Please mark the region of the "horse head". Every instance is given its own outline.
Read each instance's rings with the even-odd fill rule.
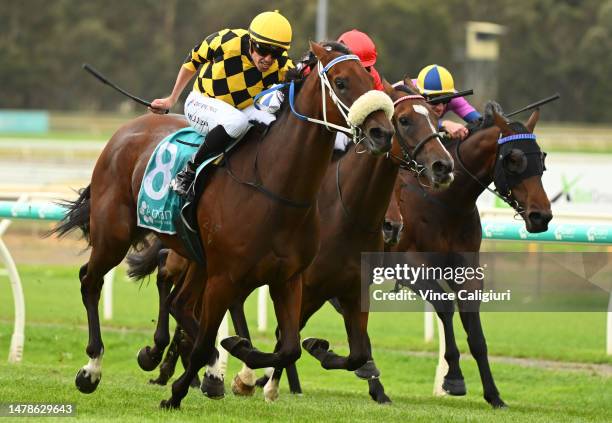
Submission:
[[[394,131],[390,121],[393,113],[393,106],[388,96],[381,92],[374,90],[374,82],[372,77],[361,64],[357,56],[352,55],[343,45],[331,42],[321,45],[311,41],[310,46],[312,52],[318,61],[318,72],[322,93],[327,87],[328,93],[322,104],[322,114],[326,122],[339,126],[348,124],[352,133],[356,135],[363,134],[363,143],[371,153],[377,155],[387,153],[391,148],[392,138]]]
[[[404,163],[420,177],[424,175],[428,178],[430,186],[436,190],[446,189],[454,179],[453,170],[454,166],[453,159],[440,142],[440,135],[437,130],[433,112],[423,97],[408,86],[400,85],[394,89],[390,86],[385,88],[388,94],[394,102],[395,107],[393,121],[396,132],[395,136],[396,142],[393,147],[392,154],[403,158]]]
[[[499,194],[507,200],[524,219],[527,231],[534,233],[543,232],[548,229],[548,224],[552,218],[551,204],[544,190],[542,183],[542,176],[545,169],[545,161],[546,153],[541,150],[533,133],[536,124],[539,118],[539,110],[534,111],[525,125],[519,122],[507,122],[498,106],[488,104],[485,113],[485,121],[488,116],[492,116],[493,124],[501,130],[501,137],[498,141],[498,148],[494,166],[493,180]]]

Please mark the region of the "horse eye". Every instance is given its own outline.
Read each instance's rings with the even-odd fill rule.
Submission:
[[[403,116],[399,118],[399,123],[403,126],[409,126],[411,123],[409,118],[405,116]]]
[[[346,81],[343,79],[337,78],[334,82],[336,86],[339,90],[344,90],[346,87]]]

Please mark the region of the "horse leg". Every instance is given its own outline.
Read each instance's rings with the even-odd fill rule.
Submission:
[[[299,329],[303,329],[309,319],[315,312],[321,308],[325,301],[319,298],[314,297],[311,295],[309,290],[305,290],[303,294],[300,315],[300,322]],[[279,389],[280,379],[283,372],[283,368],[275,368],[270,376],[268,377],[263,385],[264,391],[264,399],[268,402],[275,401],[279,395]],[[297,393],[301,393],[301,387],[299,385],[299,380],[297,380],[297,370],[294,362],[291,365],[287,366],[288,378],[290,378],[289,371],[293,372],[295,368],[295,376],[298,383],[297,387],[300,389]],[[275,333],[277,340],[275,351],[277,351],[280,347],[279,341],[281,333],[279,328],[277,327]],[[290,383],[291,392],[294,393],[292,388]],[[260,382],[258,379],[258,385]]]
[[[468,336],[468,344],[472,355],[477,363],[483,387],[485,400],[494,408],[503,408],[508,407],[500,397],[499,392],[495,384],[491,371],[488,358],[488,354],[486,342],[481,323],[480,317],[480,313],[476,311],[460,311],[460,315],[463,326]]]
[[[361,379],[367,380],[369,389],[369,394],[373,400],[380,404],[392,403],[391,399],[385,394],[384,387],[380,380],[380,371],[376,366],[372,356],[371,342],[368,334],[366,332],[369,355],[368,361],[365,364],[355,371],[355,375]]]
[[[459,362],[460,358],[460,353],[456,341],[453,325],[453,321],[454,311],[447,311],[445,306],[445,311],[436,312],[443,324],[445,345],[444,358],[448,366],[448,371],[444,378],[442,389],[451,396],[462,396],[466,394],[466,386]],[[434,303],[435,310],[439,309]]]
[[[164,358],[160,366],[160,373],[157,379],[151,379],[148,383],[165,386],[174,373],[177,362],[179,358],[179,344],[184,333],[181,329],[179,325],[177,325],[172,339],[168,347]]]
[[[280,340],[280,349],[272,353],[264,353],[254,348],[248,340],[238,336],[228,337],[220,343],[228,352],[242,361],[252,369],[271,367],[285,367],[299,358],[301,354],[299,343],[299,319],[302,287],[301,274],[297,274],[287,281],[274,284],[270,286],[270,290],[281,335]]]
[[[370,355],[368,348],[367,326],[368,318],[368,312],[361,312],[358,299],[352,298],[349,299],[339,298],[341,303],[343,316],[348,337],[350,351],[347,357],[340,356],[329,349],[329,342],[323,339],[313,338],[308,338],[303,341],[302,346],[312,355],[321,362],[322,367],[326,369],[343,369],[351,371],[357,370],[367,362]]]
[[[232,392],[236,395],[241,396],[252,396],[255,390],[256,382],[257,379],[254,371],[245,364],[244,363],[239,373],[233,378],[231,385]],[[238,301],[233,304],[229,309],[234,328],[237,335],[250,341],[251,339],[244,311],[244,302]]]
[[[164,350],[168,345],[170,340],[169,331],[169,314],[167,302],[172,286],[172,281],[167,277],[163,271],[163,266],[168,252],[160,258],[160,262],[158,266],[157,284],[159,299],[159,309],[156,330],[154,334],[154,345],[152,348],[147,345],[140,350],[137,357],[138,363],[141,368],[146,371],[151,371],[159,365],[163,357]]]
[[[160,408],[179,408],[182,400],[187,393],[191,382],[201,368],[208,365],[202,387],[203,391],[206,387],[206,393],[209,398],[221,398],[224,394],[219,392],[223,386],[223,377],[220,364],[218,351],[215,346],[215,342],[218,330],[225,313],[237,296],[238,292],[233,282],[223,277],[213,277],[206,282],[206,288],[201,292],[202,300],[197,334],[187,367],[182,375],[172,384],[172,396],[167,400],[162,400]],[[194,281],[189,279],[185,281],[193,285]]]
[[[78,390],[84,393],[93,393],[101,380],[102,359],[104,351],[104,347],[101,334],[98,307],[101,291],[104,282],[103,278],[106,273],[119,264],[126,254],[130,246],[131,236],[134,226],[134,218],[130,210],[123,207],[115,208],[116,212],[106,216],[110,221],[125,222],[121,225],[117,225],[105,232],[98,232],[99,226],[92,216],[91,234],[92,248],[89,262],[81,267],[79,274],[81,285],[81,291],[82,301],[86,309],[88,321],[89,337],[86,352],[90,359],[87,365],[83,366],[78,372],[75,379],[75,383]]]

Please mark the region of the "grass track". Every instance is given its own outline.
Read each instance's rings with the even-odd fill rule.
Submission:
[[[305,394],[301,397],[290,396],[285,383],[281,383],[281,399],[275,404],[264,404],[260,390],[254,398],[236,398],[229,394],[223,401],[210,401],[193,389],[186,398],[180,412],[164,412],[157,409],[160,400],[169,397],[169,387],[150,386],[146,382],[151,376],[138,369],[135,359],[136,350],[150,341],[156,313],[156,291],[153,283],[140,288],[118,277],[115,286],[115,318],[103,328],[106,351],[102,382],[93,395],[79,394],[74,387],[74,374],[87,361],[84,352],[87,336],[85,313],[80,301],[77,267],[58,266],[50,267],[21,266],[20,270],[24,284],[27,312],[26,341],[23,363],[14,367],[0,360],[0,402],[73,402],[77,404],[78,419],[86,421],[202,421],[373,421],[479,421],[492,418],[496,421],[612,421],[612,378],[581,372],[530,368],[501,363],[492,364],[499,391],[512,408],[500,412],[491,410],[482,398],[482,390],[475,362],[469,358],[461,361],[469,391],[465,398],[435,398],[431,396],[435,358],[409,355],[406,350],[436,351],[437,346],[422,342],[422,313],[377,313],[371,315],[370,330],[375,355],[387,392],[394,401],[393,405],[381,407],[370,401],[367,395],[367,384],[346,372],[326,372],[306,353],[298,365]],[[598,313],[490,313],[483,316],[490,354],[495,355],[544,358],[554,360],[608,363],[612,362],[604,353],[605,315]],[[340,319],[327,305],[308,325],[301,336],[327,337],[336,351],[346,353],[344,329]],[[8,284],[0,282],[0,353],[6,355],[12,330],[12,308]],[[253,329],[256,346],[266,350],[272,349],[271,332],[259,334]],[[235,360],[230,359],[225,387],[240,365]],[[465,334],[458,326],[460,351],[466,352]],[[254,329],[255,304],[250,300],[247,312]]]

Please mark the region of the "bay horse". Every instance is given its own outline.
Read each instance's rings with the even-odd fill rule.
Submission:
[[[360,260],[362,251],[383,251],[384,243],[381,228],[400,166],[409,167],[418,166],[421,175],[427,177],[432,186],[446,189],[452,180],[453,160],[438,140],[439,136],[432,121],[433,113],[423,98],[407,86],[394,90],[389,84],[386,91],[395,104],[393,119],[395,130],[394,144],[388,158],[359,154],[358,145],[329,165],[318,198],[318,208],[321,219],[321,244],[316,257],[304,273],[300,319],[300,330],[310,318],[328,299],[338,298],[342,307],[350,348],[349,357],[341,357],[328,350],[327,340],[304,340],[303,346],[322,362],[323,368],[357,370],[372,358],[370,341],[367,331],[368,312],[361,312]],[[254,373],[245,365],[232,382],[232,390],[239,395],[251,395],[255,384]],[[378,369],[370,368],[367,372],[362,369],[361,376],[369,381],[371,397],[381,404],[390,401],[378,379]],[[149,252],[139,258],[133,256],[130,271],[141,278],[154,270],[155,254]],[[237,333],[241,336],[249,337],[242,303],[236,303],[230,310]],[[283,369],[278,367],[263,389],[267,402],[278,398],[278,384]],[[290,384],[292,392],[300,391],[296,368],[291,364]],[[167,271],[161,267],[158,274],[166,275]]]
[[[232,155],[232,167],[226,159],[225,166],[211,173],[207,185],[197,203],[197,222],[205,252],[206,268],[196,268],[186,274],[186,282],[200,289],[187,292],[199,295],[200,310],[198,323],[189,315],[175,315],[182,327],[197,334],[187,369],[173,385],[171,398],[160,403],[161,408],[178,408],[197,372],[206,364],[213,378],[218,376],[218,353],[213,343],[222,318],[231,303],[246,296],[258,286],[268,282],[282,336],[273,353],[252,352],[246,360],[251,367],[286,366],[300,356],[298,321],[301,298],[301,273],[314,257],[318,243],[318,218],[316,196],[332,153],[334,135],[325,128],[348,124],[351,132],[361,130],[365,136],[362,144],[375,155],[385,153],[390,149],[393,130],[391,123],[392,105],[373,94],[373,79],[354,56],[339,44],[329,43],[324,46],[312,42],[310,47],[317,70],[289,86],[289,95],[277,119],[261,142],[251,139],[244,140]],[[65,218],[54,231],[61,234],[80,227],[91,245],[90,260],[80,269],[81,291],[88,318],[89,340],[86,351],[91,361],[77,373],[75,384],[81,392],[92,393],[100,381],[103,346],[99,323],[98,304],[104,275],[124,258],[130,246],[142,239],[146,232],[136,227],[136,201],[146,165],[156,145],[166,136],[187,125],[183,117],[148,115],[129,121],[112,136],[95,165],[91,183],[72,204]],[[166,246],[187,257],[180,239],[176,235],[156,234]],[[192,300],[179,292],[173,300],[177,307]],[[314,119],[327,127],[313,123]]]
[[[514,147],[503,152],[498,142],[500,136],[507,137],[517,134],[532,134],[539,117],[539,110],[533,113],[525,125],[519,122],[507,123],[502,114],[501,107],[495,103],[490,103],[485,110],[485,121],[493,119],[494,125],[486,129],[479,130],[463,141],[451,141],[446,144],[456,163],[455,180],[449,189],[443,192],[435,192],[423,187],[408,173],[400,172],[395,191],[405,226],[399,244],[387,248],[393,252],[472,252],[474,262],[466,265],[477,266],[482,237],[480,217],[476,203],[477,199],[490,183],[494,182],[501,197],[512,206],[523,219],[527,230],[534,233],[546,231],[552,216],[550,202],[542,186],[541,177],[544,170],[544,154],[534,138],[507,144]],[[477,363],[484,391],[484,399],[495,408],[506,407],[494,382],[488,359],[487,347],[481,323],[479,309],[480,301],[458,301],[459,314],[464,328],[467,334],[470,351]],[[443,324],[445,339],[445,358],[449,369],[444,378],[443,389],[451,395],[465,395],[466,387],[459,363],[460,354],[456,344],[453,328],[453,305],[440,301],[432,303]],[[482,288],[482,281],[474,279],[463,284],[462,289],[474,290]],[[419,283],[407,286],[415,291],[419,289]],[[460,285],[450,284],[454,288]]]

